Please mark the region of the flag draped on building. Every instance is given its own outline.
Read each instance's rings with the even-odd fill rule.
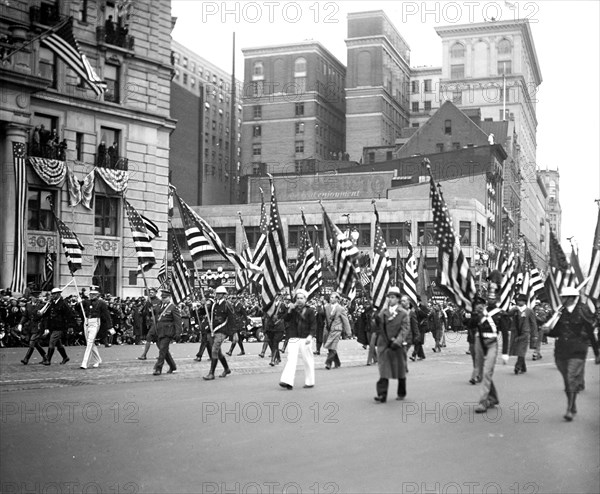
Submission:
[[[315,254],[315,250],[311,241],[304,213],[302,211],[302,217],[303,225],[300,231],[299,247],[297,257],[296,270],[294,276],[294,289],[305,289],[308,293],[308,298],[311,298],[320,288],[322,284],[322,279],[321,264],[317,260]]]
[[[417,283],[418,279],[417,262],[413,248],[410,242],[408,244],[409,252],[406,260],[404,272],[404,281],[403,290],[406,296],[407,295],[414,305],[416,307],[418,303],[417,300]]]
[[[262,282],[263,272],[263,267],[266,250],[266,246],[268,231],[268,227],[269,223],[264,200],[264,194],[262,188],[260,189],[261,197],[261,212],[259,230],[260,235],[255,248],[253,260],[254,264],[261,268],[260,272],[256,273],[251,276],[251,281]]]
[[[505,237],[503,245],[497,259],[497,269],[502,275],[502,279],[501,284],[498,289],[498,299],[500,309],[506,311],[509,309],[513,297],[515,281],[515,267],[516,259],[514,250],[512,246],[509,233],[507,233]]]
[[[172,255],[171,278],[171,282],[170,284],[174,303],[179,304],[185,301],[189,297],[191,296],[192,292],[189,282],[189,274],[181,254],[180,249],[174,232],[172,235]]]
[[[82,260],[84,247],[74,232],[73,232],[58,218],[54,212],[54,206],[51,201],[51,208],[57,227],[71,274],[82,268]]]
[[[454,231],[447,206],[439,189],[436,185],[431,174],[431,170],[428,159],[426,161],[430,176],[430,191],[433,213],[433,223],[436,240],[438,247],[438,259],[440,274],[440,285],[446,288],[452,295],[457,305],[465,307],[469,312],[472,307],[472,299],[476,293],[475,283],[466,258],[461,249],[459,240]]]
[[[255,272],[259,270],[257,266],[249,262],[244,259],[232,249],[226,246],[210,225],[194,211],[191,208],[175,191],[174,193],[178,202],[186,231],[186,237],[193,259],[196,260],[194,255],[193,246],[197,257],[209,251],[203,247],[203,243],[202,236],[208,243],[208,247],[214,251],[232,264],[235,269],[249,269]],[[187,233],[196,233],[195,243],[189,243],[193,237]],[[191,223],[186,223],[186,217]]]
[[[41,39],[41,43],[46,46],[53,52],[84,81],[90,86],[95,93],[99,96],[104,93],[107,87],[106,83],[99,77],[87,58],[82,52],[76,39],[73,32],[73,18],[70,17],[53,28],[48,35]]]
[[[125,198],[124,201],[125,208],[129,221],[139,266],[144,271],[150,270],[156,262],[155,255],[151,244],[149,235],[144,222],[141,216],[131,205]]]
[[[248,240],[242,217],[240,212],[238,212],[239,217],[241,226],[242,236],[242,252],[241,254],[244,259],[249,262],[252,262],[253,257]],[[250,282],[249,274],[247,270],[237,269],[236,272],[235,284],[237,292],[241,292]]]
[[[263,268],[263,280],[261,297],[262,299],[264,312],[268,315],[272,315],[274,311],[276,295],[284,288],[288,285],[290,280],[287,265],[285,239],[281,220],[277,204],[275,187],[273,177],[269,175],[271,191],[271,202],[270,215]]]
[[[53,285],[54,273],[54,266],[53,257],[49,250],[48,242],[46,242],[46,246],[44,258],[44,269],[42,273],[42,278],[41,289],[46,290],[50,289]]]
[[[379,221],[379,215],[374,204],[374,213],[376,218],[373,257],[371,293],[372,304],[375,309],[381,309],[390,285],[391,271],[391,263]]]
[[[592,250],[592,254],[588,276],[591,278],[585,287],[583,291],[588,300],[597,301],[600,299],[600,209],[599,209]]]
[[[14,250],[14,258],[11,287],[11,291],[19,293],[23,293],[26,285],[27,232],[26,228],[27,194],[27,174],[25,162],[25,144],[20,142],[12,142],[15,185],[15,204],[14,213],[15,227]],[[5,242],[12,242],[12,239],[4,239]],[[8,179],[10,175],[6,175],[4,178]],[[7,210],[3,214],[10,214]]]
[[[328,244],[332,253],[334,268],[338,285],[339,292],[344,296],[349,296],[355,281],[356,271],[354,265],[359,255],[358,248],[353,244],[352,240],[339,229],[331,220],[322,205],[325,230]]]

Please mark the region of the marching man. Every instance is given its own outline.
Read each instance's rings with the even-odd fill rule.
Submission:
[[[105,337],[107,332],[114,334],[110,314],[106,302],[99,297],[99,292],[95,286],[90,288],[88,299],[81,301],[84,313],[84,333],[86,340],[86,348],[80,368],[87,369],[91,359],[92,367],[97,368],[102,361],[95,343],[96,338],[101,340]]]

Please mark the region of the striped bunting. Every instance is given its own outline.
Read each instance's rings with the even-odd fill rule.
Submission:
[[[45,158],[35,157],[28,157],[27,161],[38,175],[46,184],[54,186],[62,183],[67,175],[67,167],[65,162],[63,161]]]
[[[13,268],[11,284],[10,288],[12,292],[23,293],[26,287],[27,233],[26,225],[27,201],[27,173],[25,163],[25,143],[12,141],[12,145],[14,169],[15,173],[15,204],[14,209],[15,231],[15,239]],[[8,175],[4,177],[8,180]],[[7,210],[5,214],[10,214]],[[7,241],[10,239],[3,239]]]
[[[120,193],[125,191],[128,187],[128,183],[129,175],[127,171],[114,169],[110,169],[102,167],[96,167],[95,169],[97,172],[107,185],[115,191]]]

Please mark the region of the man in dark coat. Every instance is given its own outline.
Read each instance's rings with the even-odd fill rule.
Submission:
[[[43,334],[43,329],[41,325],[41,317],[39,313],[44,304],[44,300],[40,296],[39,300],[32,299],[27,303],[19,324],[19,329],[28,340],[29,346],[25,357],[20,361],[25,365],[27,365],[35,349],[39,352],[43,359],[41,363],[47,361],[46,353],[40,344],[40,340]]]
[[[143,321],[147,330],[145,347],[142,355],[137,360],[147,360],[147,354],[153,341],[156,341],[157,335],[152,314],[156,313],[156,307],[161,305],[161,300],[157,296],[157,290],[154,288],[150,288],[148,292],[148,299],[146,302],[142,311]]]
[[[236,297],[233,303],[231,303],[234,312],[231,327],[232,335],[231,339],[232,343],[228,352],[227,355],[231,356],[237,343],[240,348],[240,352],[237,356],[241,356],[245,355],[245,351],[243,343],[243,333],[247,324],[247,313],[245,308],[240,299]]]
[[[389,379],[398,379],[397,400],[403,400],[406,395],[406,373],[405,350],[406,340],[410,330],[410,315],[400,304],[401,294],[399,287],[390,287],[386,302],[376,318],[378,329],[377,348],[379,373],[380,377],[376,384],[377,395],[374,399],[378,403],[385,403],[387,399]]]
[[[418,360],[422,360],[426,358],[424,351],[426,333],[429,332],[429,315],[430,311],[427,305],[422,303],[419,295],[417,298],[418,304],[415,310],[419,327],[419,341],[414,342],[414,348],[410,360],[414,361]]]
[[[63,334],[73,322],[75,318],[75,313],[62,297],[62,290],[59,288],[54,288],[51,292],[51,300],[41,309],[40,314],[46,324],[44,335],[50,333],[49,347],[46,361],[42,363],[49,366],[54,352],[56,348],[63,358],[60,364],[64,365],[70,360],[66,352],[62,342]]]
[[[284,325],[284,317],[287,312],[287,308],[283,303],[281,296],[277,294],[273,315],[264,315],[265,333],[268,337],[271,353],[271,357],[270,366],[274,366],[281,362],[281,359],[279,351],[279,344],[283,338],[285,328]]]
[[[208,335],[208,342],[211,348],[211,367],[208,375],[203,377],[204,380],[215,380],[214,375],[218,362],[222,363],[224,370],[220,377],[224,378],[231,373],[226,359],[222,352],[221,347],[223,343],[232,333],[232,323],[234,315],[234,311],[232,305],[226,300],[227,290],[225,286],[220,286],[215,289],[215,300],[209,300],[204,302],[210,329],[210,335]]]
[[[538,331],[536,317],[534,312],[531,308],[527,307],[527,297],[524,293],[517,296],[517,307],[510,311],[512,317],[514,322],[510,345],[510,356],[517,355],[517,360],[514,370],[514,374],[521,374],[527,372],[526,363],[526,355],[531,341],[535,339]]]
[[[99,292],[96,287],[92,287],[89,292],[89,298],[81,302],[84,312],[84,333],[86,340],[86,348],[80,368],[86,369],[92,360],[92,367],[97,368],[102,361],[95,343],[96,338],[102,340],[112,329],[112,320],[106,302],[99,297]]]
[[[169,348],[170,342],[180,336],[182,329],[182,324],[181,315],[179,309],[171,300],[171,293],[167,290],[162,290],[161,295],[161,305],[156,307],[155,317],[156,321],[157,344],[159,349],[159,356],[155,364],[153,375],[161,375],[165,360],[169,366],[168,374],[176,372],[176,365],[170,353]]]

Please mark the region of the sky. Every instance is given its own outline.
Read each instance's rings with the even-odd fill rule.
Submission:
[[[411,48],[411,66],[441,66],[441,41],[433,28],[439,25],[466,24],[494,17],[499,20],[529,19],[543,80],[538,92],[537,164],[540,169],[560,169],[560,200],[562,208],[562,244],[568,255],[569,243],[565,238],[574,236],[574,242],[579,246],[581,263],[585,266],[589,264],[598,208],[594,201],[600,197],[600,4],[597,0],[583,1],[451,1],[447,2],[419,1],[287,1],[283,0],[245,1],[226,1],[172,0],[172,15],[178,18],[172,34],[174,39],[221,68],[230,71],[232,63],[232,33],[236,32],[236,78],[242,79],[244,62],[241,49],[295,42],[312,39],[320,42],[342,62],[346,64],[347,13],[368,10],[384,10]]]

